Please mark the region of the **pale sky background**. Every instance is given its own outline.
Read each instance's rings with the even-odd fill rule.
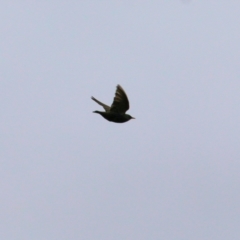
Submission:
[[[217,0],[130,1],[9,1],[0,2],[0,110],[0,240],[240,240],[240,35],[240,1]],[[123,124],[111,123],[91,111],[104,109],[91,100],[91,95],[107,104],[111,105],[117,83],[124,88],[130,100],[130,109],[128,113],[137,119]]]

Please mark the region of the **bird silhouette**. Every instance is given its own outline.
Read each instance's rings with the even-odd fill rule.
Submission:
[[[125,112],[129,109],[129,103],[128,98],[125,92],[121,86],[119,85],[117,85],[117,89],[116,90],[114,99],[112,104],[111,107],[110,107],[94,98],[95,97],[91,97],[91,99],[98,103],[100,105],[105,109],[105,112],[98,111],[94,111],[94,113],[98,113],[99,114],[107,120],[112,122],[119,123],[123,123],[128,121],[131,119],[136,119]]]

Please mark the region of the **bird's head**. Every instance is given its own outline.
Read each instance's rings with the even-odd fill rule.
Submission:
[[[134,119],[136,119],[130,115],[126,114],[126,118],[129,120]]]

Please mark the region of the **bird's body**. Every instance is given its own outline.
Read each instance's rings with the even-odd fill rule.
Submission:
[[[111,106],[112,107],[110,107],[99,101],[93,97],[92,96],[92,100],[93,100],[103,107],[105,110],[105,112],[98,111],[94,111],[94,113],[98,113],[99,114],[107,120],[112,122],[119,123],[123,123],[128,121],[131,119],[135,119],[129,115],[125,113],[129,108],[129,102],[126,94],[123,89],[120,85],[117,85],[117,89],[115,95],[114,100]]]
[[[94,113],[98,113],[99,114],[107,120],[112,122],[119,123],[123,123],[128,121],[133,118],[130,115],[126,114],[116,113],[112,112],[108,112],[94,111]]]

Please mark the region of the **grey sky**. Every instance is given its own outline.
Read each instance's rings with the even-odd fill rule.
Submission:
[[[240,30],[240,1],[174,1],[3,1],[0,5],[0,27],[1,31],[0,46],[1,57],[0,72],[0,104],[1,108],[0,133],[0,239],[9,240],[134,240],[214,240],[240,240],[240,153],[239,149],[240,137]],[[137,118],[124,124],[114,124],[91,112],[102,108],[89,98],[93,96],[107,104],[111,104],[117,83],[124,88],[130,100],[129,114]]]

